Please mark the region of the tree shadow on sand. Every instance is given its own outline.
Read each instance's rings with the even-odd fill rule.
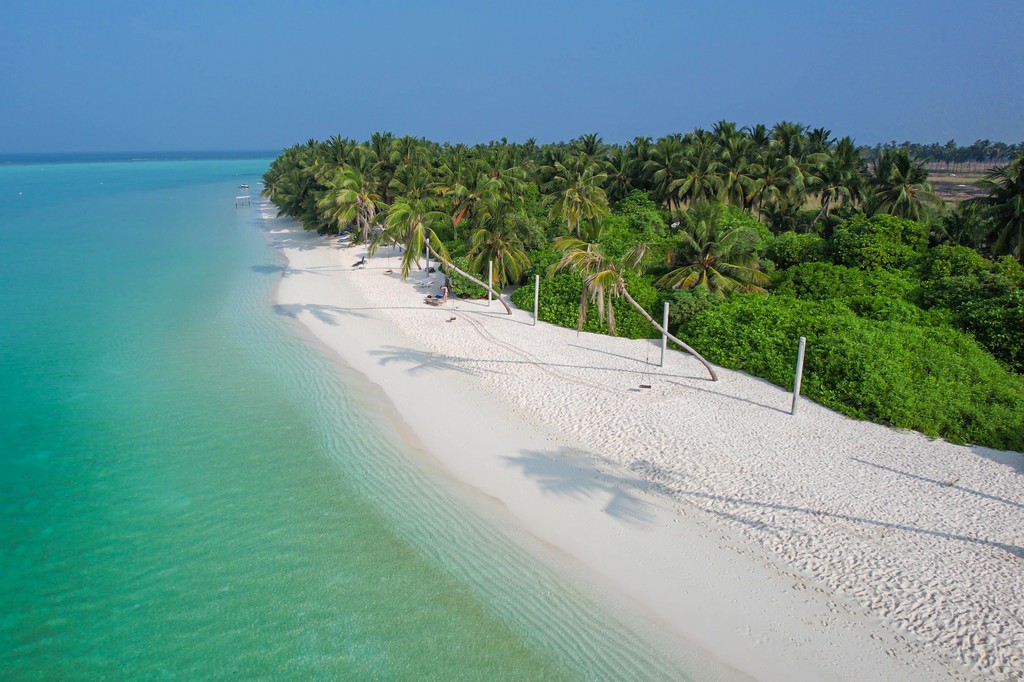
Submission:
[[[853,524],[900,531],[995,548],[1005,551],[1019,558],[1024,558],[1024,547],[932,529],[922,528],[896,523],[858,517],[846,514],[790,505],[764,502],[695,491],[679,490],[675,493],[680,497],[687,497],[731,506],[735,511],[726,511],[701,505],[701,509],[722,518],[731,519],[756,529],[775,528],[781,529],[783,526],[772,526],[758,519],[743,514],[743,507],[754,509],[768,509],[822,518],[829,518],[848,522]]]
[[[874,463],[854,457],[852,460],[862,464],[894,473],[924,482],[933,484],[954,491],[974,495],[979,497],[1019,508],[1024,510],[1024,504],[979,491],[974,490],[957,484],[956,480],[941,481],[891,467],[884,465]]]
[[[497,373],[490,370],[468,366],[474,361],[470,359],[418,350],[406,347],[386,346],[379,350],[370,351],[370,355],[377,357],[380,365],[384,366],[397,363],[410,366],[404,372],[414,375],[425,372],[452,371],[473,376],[478,376],[485,373]]]
[[[757,407],[786,414],[790,414],[790,410],[732,395],[723,392],[681,383],[669,380],[668,383],[683,389],[704,393],[715,396],[748,404]]]
[[[594,465],[611,464],[604,460],[574,449],[563,447],[555,452],[544,452],[523,450],[521,456],[504,457],[508,466],[520,469],[525,476],[535,479],[543,492],[577,499],[606,498],[602,511],[625,522],[637,525],[649,524],[653,518],[652,505],[639,497],[640,493],[658,491],[657,486],[647,481],[600,470]]]
[[[296,319],[301,311],[308,311],[319,321],[331,326],[338,326],[340,317],[346,316],[365,319],[371,317],[357,310],[335,306],[318,304],[277,304],[272,307],[275,313]]]

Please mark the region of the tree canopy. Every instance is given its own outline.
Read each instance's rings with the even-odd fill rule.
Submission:
[[[745,127],[721,120],[710,128],[609,144],[594,132],[560,143],[498,141],[468,146],[382,132],[362,142],[337,136],[322,142],[310,140],[283,150],[265,173],[263,195],[306,229],[326,234],[349,233],[355,242],[402,246],[401,275],[425,266],[421,257],[428,249],[464,294],[486,292],[488,266],[493,265],[495,296],[532,307],[532,287],[517,288],[536,273],[543,278],[539,317],[558,324],[637,338],[668,332],[677,344],[700,359],[740,368],[785,385],[798,335],[813,339],[807,387],[812,398],[852,415],[918,429],[951,439],[1017,448],[1024,439],[1024,354],[1024,202],[1021,147],[986,141],[970,146],[895,144],[859,148],[852,139],[790,121]],[[980,185],[986,197],[948,206],[932,192],[926,163],[968,163],[975,158],[994,162]],[[664,301],[672,305],[668,330],[654,320]],[[956,389],[964,381],[988,383],[990,391]]]

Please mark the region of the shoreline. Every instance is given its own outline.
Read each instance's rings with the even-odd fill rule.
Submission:
[[[1019,550],[1024,519],[1020,455],[988,452],[990,459],[955,446],[847,419],[805,400],[796,418],[788,415],[788,393],[759,379],[726,370],[717,385],[706,381],[698,362],[671,350],[662,369],[647,364],[653,343],[572,332],[542,323],[532,327],[529,313],[517,310],[511,319],[482,302],[459,301],[444,310],[423,305],[419,272],[403,283],[382,254],[363,270],[350,267],[366,249],[343,247],[263,216],[289,266],[274,292],[278,309],[293,317],[352,368],[380,387],[408,430],[451,478],[490,499],[506,524],[558,550],[590,584],[655,628],[745,674],[761,679],[957,679],[973,674],[1009,678],[1020,673],[1024,628],[1010,614],[1023,595]],[[939,486],[934,461],[967,464],[960,486]],[[975,492],[972,506],[949,504],[950,492]],[[1002,510],[1002,533],[988,513]],[[655,388],[643,393],[636,388],[642,377]],[[952,577],[970,584],[979,594],[968,594]],[[997,623],[998,634],[978,637]]]

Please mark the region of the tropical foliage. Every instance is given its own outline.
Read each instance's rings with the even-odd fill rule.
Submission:
[[[1002,447],[1020,447],[1024,426],[1020,405],[1020,374],[1024,369],[1024,195],[1020,146],[981,141],[970,146],[891,144],[867,148],[827,130],[786,121],[744,128],[721,120],[710,128],[611,145],[592,133],[564,143],[498,141],[470,146],[376,132],[363,143],[338,136],[322,142],[311,140],[284,150],[265,173],[263,195],[310,231],[351,234],[352,241],[401,250],[400,272],[406,277],[426,265],[426,254],[444,269],[458,295],[485,296],[488,289],[505,305],[533,306],[532,276],[541,275],[540,319],[595,332],[646,338],[667,332],[679,348],[787,385],[798,335],[809,337],[807,390],[815,399],[852,415],[918,429],[932,435]],[[986,197],[947,207],[932,191],[925,163],[970,164],[979,159],[993,162],[981,185]],[[671,304],[668,330],[657,322],[664,302]]]

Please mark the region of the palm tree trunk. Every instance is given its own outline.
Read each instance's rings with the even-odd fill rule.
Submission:
[[[821,207],[820,211],[812,222],[812,226],[816,224],[823,217],[827,218],[829,213],[830,201],[830,197],[826,195],[826,196],[822,198]]]
[[[717,381],[718,377],[711,364],[691,347],[670,333],[654,320],[650,314],[632,298],[627,289],[623,285],[622,293],[625,298],[652,326],[701,362],[708,371],[712,381]]]
[[[443,258],[435,251],[427,239],[426,244],[428,250],[435,258],[439,262],[443,264],[445,268],[450,268],[467,279],[491,292],[494,296],[502,305],[508,315],[512,315],[512,311],[510,307],[497,291],[487,284],[471,275]]]

